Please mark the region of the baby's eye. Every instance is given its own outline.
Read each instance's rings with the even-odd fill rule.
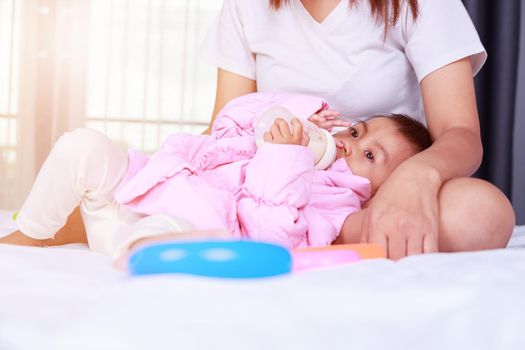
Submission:
[[[365,151],[364,154],[366,158],[370,161],[374,161],[374,157],[373,153],[369,151]]]
[[[350,128],[350,134],[353,138],[357,138],[359,135],[356,129],[352,128]]]

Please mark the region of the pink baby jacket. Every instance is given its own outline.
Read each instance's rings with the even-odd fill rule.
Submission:
[[[258,150],[254,139],[254,125],[260,115],[272,106],[279,105],[285,107],[298,117],[306,119],[318,111],[328,108],[328,104],[321,98],[303,95],[264,93],[254,93],[231,100],[217,116],[211,135],[172,134],[165,141],[160,150],[150,157],[138,151],[130,151],[128,169],[115,194],[116,201],[144,214],[164,214],[188,220],[199,230],[221,229],[230,231],[235,237],[279,244],[289,248],[328,245],[336,239],[347,216],[360,209],[362,204],[370,197],[370,182],[365,178],[352,174],[344,159],[338,159],[328,170],[314,170],[313,156],[310,150],[302,146],[264,143]]]

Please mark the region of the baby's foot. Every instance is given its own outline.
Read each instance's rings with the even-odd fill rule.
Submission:
[[[47,239],[39,240],[29,237],[25,235],[20,231],[16,231],[4,237],[0,237],[0,244],[5,244],[18,245],[38,247],[43,247],[47,246]]]

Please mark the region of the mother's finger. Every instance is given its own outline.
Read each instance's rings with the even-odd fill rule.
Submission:
[[[362,225],[362,231],[364,227],[364,233],[367,237],[367,243],[374,244],[382,248],[386,256],[388,256],[388,239],[386,233],[376,227],[375,222],[370,214],[370,211],[368,211]]]
[[[370,234],[369,238],[368,243],[376,245],[382,248],[385,253],[386,256],[389,257],[389,243],[387,235],[382,233],[372,233],[374,234]]]
[[[436,235],[428,234],[424,236],[423,241],[423,253],[434,253],[439,251],[438,246],[438,240]]]
[[[398,260],[406,256],[407,255],[406,250],[406,239],[404,236],[400,235],[390,235],[387,237],[388,243],[388,256],[389,258],[394,260]]]
[[[423,252],[423,243],[422,239],[418,236],[419,237],[408,237],[407,241],[406,242],[406,252],[407,256],[422,254]]]

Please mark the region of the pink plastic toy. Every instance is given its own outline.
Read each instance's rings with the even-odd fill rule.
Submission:
[[[293,262],[292,271],[296,272],[306,270],[326,267],[333,266],[355,262],[361,260],[361,257],[355,252],[351,250],[330,250],[297,250],[292,252]]]

